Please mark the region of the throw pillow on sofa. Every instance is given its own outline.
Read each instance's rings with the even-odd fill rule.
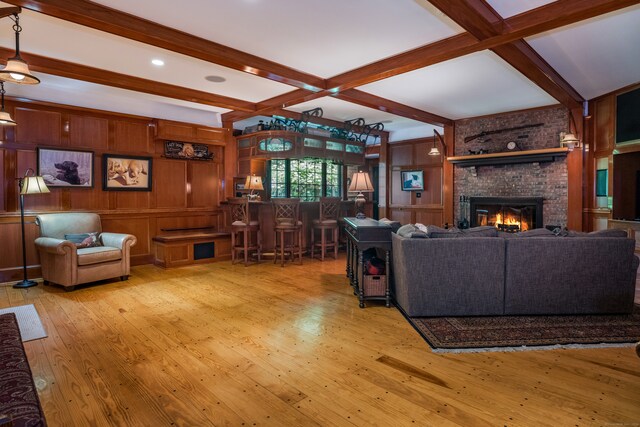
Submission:
[[[396,231],[397,232],[395,233],[402,237],[411,237],[411,233],[412,233],[418,229],[412,224],[407,224],[402,226]]]
[[[89,233],[65,234],[65,240],[68,240],[75,244],[78,249],[102,246],[98,238],[98,232],[91,232]]]
[[[622,229],[602,229],[604,230],[599,230],[588,233],[576,231],[571,230],[567,231],[567,237],[627,237],[627,232]]]
[[[556,234],[552,231],[545,228],[536,228],[538,229],[534,229],[521,232],[515,234],[518,237],[526,238],[531,237],[556,237]]]
[[[429,225],[425,228],[427,228],[427,236],[430,238],[455,238],[463,236],[462,231],[457,228],[446,229],[433,225]]]

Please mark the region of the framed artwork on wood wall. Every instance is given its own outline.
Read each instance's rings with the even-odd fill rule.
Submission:
[[[87,151],[70,150],[39,147],[37,150],[37,174],[42,176],[48,187],[56,187],[91,188],[94,186],[93,174],[94,153]]]
[[[128,156],[113,154],[103,154],[103,190],[108,191],[151,191],[152,187],[152,157]]]
[[[401,173],[402,191],[423,191],[424,189],[423,170],[412,170],[410,171],[402,171]]]

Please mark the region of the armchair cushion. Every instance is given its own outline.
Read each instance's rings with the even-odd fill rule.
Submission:
[[[89,265],[112,261],[116,261],[122,259],[122,251],[116,248],[104,246],[93,247],[78,249],[77,252],[78,255],[77,260],[77,264],[80,266]]]

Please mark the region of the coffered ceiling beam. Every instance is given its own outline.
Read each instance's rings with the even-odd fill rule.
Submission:
[[[490,37],[479,40],[469,33],[464,33],[423,46],[367,65],[330,78],[327,83],[327,91],[337,92],[363,85],[483,50],[489,49],[527,37],[631,6],[640,3],[640,0],[564,0],[554,2],[506,19],[499,25],[491,24],[496,31],[502,28],[502,32]],[[454,6],[464,2],[447,2]]]
[[[569,108],[577,108],[584,99],[559,74],[521,38],[510,43],[494,47],[492,50],[508,63],[521,72],[534,83]],[[505,22],[499,14],[484,0],[469,0],[465,2],[451,2],[447,0],[429,0],[433,5],[479,40],[489,39],[502,33]]]
[[[0,18],[3,18],[11,15],[18,14],[22,11],[20,7],[3,7],[1,8],[0,9]]]
[[[28,63],[31,70],[48,74],[114,87],[197,103],[246,112],[253,112],[256,108],[255,104],[246,101],[202,91],[182,87],[136,77],[50,58],[21,51],[21,57]],[[13,57],[15,50],[0,47],[0,58]]]
[[[311,91],[319,91],[325,88],[325,80],[316,76],[295,70],[278,63],[253,55],[146,20],[87,0],[7,0],[8,3],[71,22],[158,47],[275,81]]]
[[[454,122],[447,118],[386,99],[355,89],[351,89],[337,94],[333,96],[339,99],[399,116],[439,126],[449,125]]]

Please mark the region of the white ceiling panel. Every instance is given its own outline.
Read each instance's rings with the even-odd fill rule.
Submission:
[[[241,99],[246,101],[257,102],[293,90],[291,86],[279,83],[207,62],[109,34],[24,9],[20,16],[20,22],[23,29],[20,38],[21,50],[27,52],[124,74]],[[15,48],[14,35],[9,20],[5,18],[0,26],[0,47]],[[217,75],[227,79],[222,83],[214,83],[204,79],[210,75]],[[163,59],[166,64],[162,67],[156,67],[150,63],[153,58]]]
[[[499,13],[501,17],[506,18],[537,8],[546,4],[553,3],[555,0],[487,0],[488,3]]]
[[[433,14],[421,5],[422,1],[408,0],[324,0],[320,2],[309,0],[192,0],[179,2],[164,0],[98,0],[96,2],[215,42],[277,62],[292,68],[326,78],[390,56],[408,50],[457,34],[462,30],[447,17]]]
[[[483,51],[383,80],[360,87],[364,91],[452,119],[457,119],[555,104],[558,102],[539,88],[496,55],[487,51]]]
[[[527,39],[531,46],[586,99],[591,99],[635,83],[640,82],[640,6],[635,6],[568,26]]]
[[[220,114],[229,110],[151,95],[90,83],[55,76],[41,73],[36,74],[42,80],[40,85],[26,85],[6,84],[5,88],[8,96],[75,106],[162,119],[181,121],[215,127],[221,127]],[[69,94],[81,94],[73,97]]]

